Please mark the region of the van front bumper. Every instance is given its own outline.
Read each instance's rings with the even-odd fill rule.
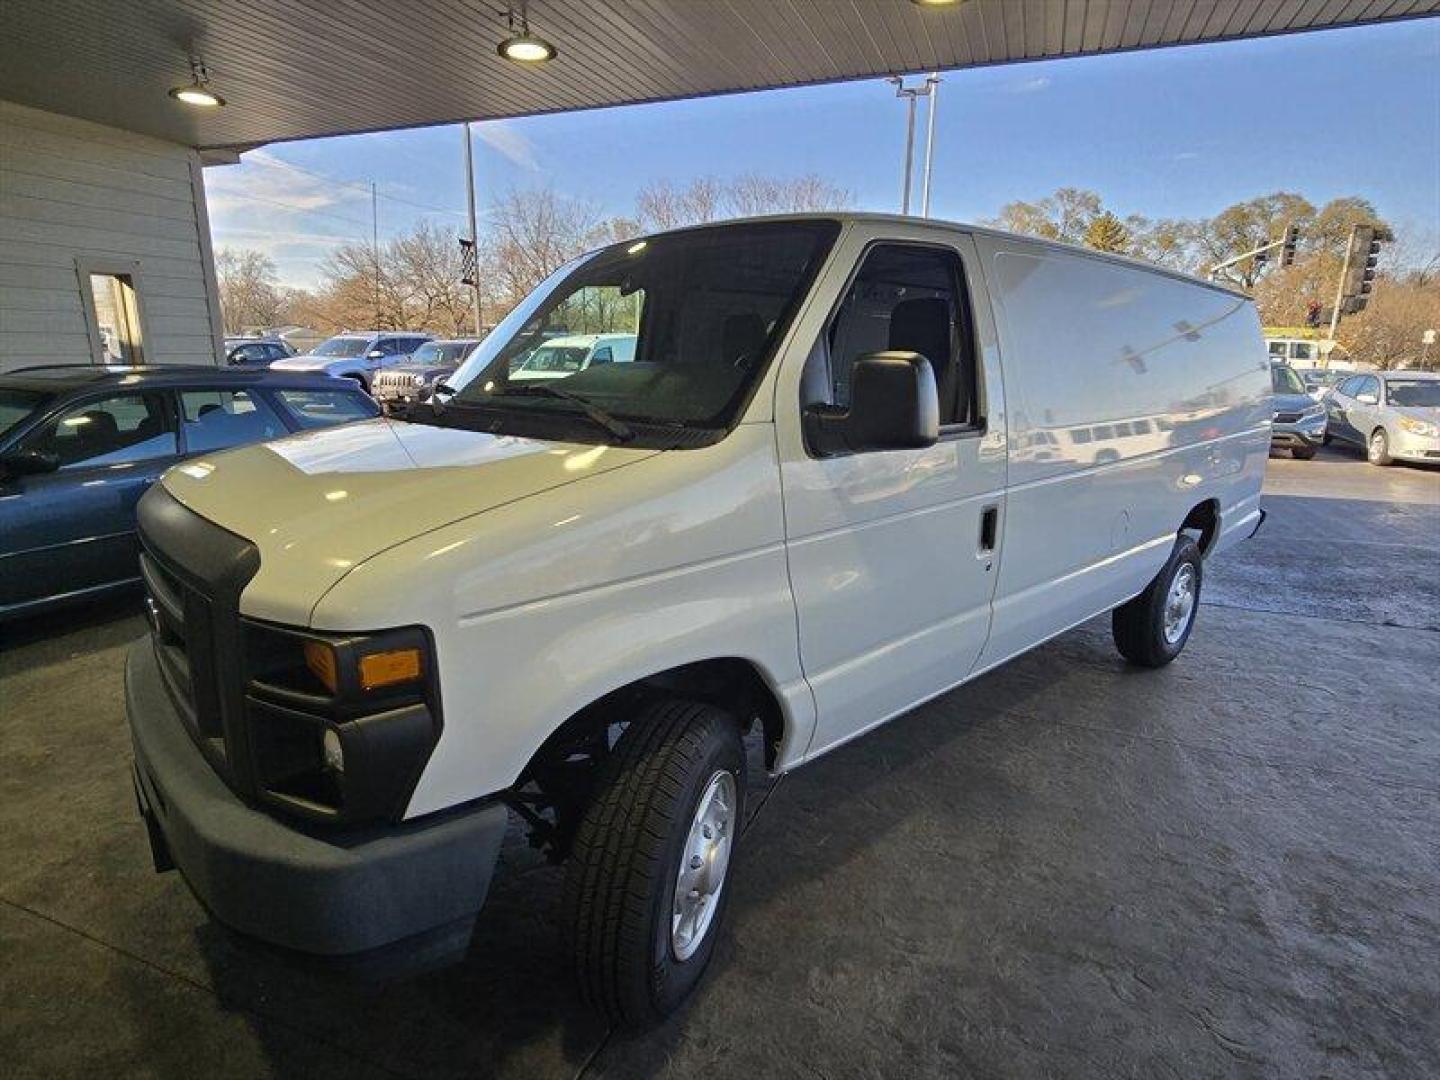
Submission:
[[[473,922],[485,899],[507,825],[507,810],[502,803],[481,804],[394,825],[335,831],[293,825],[243,802],[215,773],[185,729],[162,681],[151,640],[145,637],[130,648],[126,667],[126,707],[134,751],[134,785],[158,871],[177,867],[197,897],[217,921],[242,934],[279,947],[377,974],[457,960],[467,947]]]

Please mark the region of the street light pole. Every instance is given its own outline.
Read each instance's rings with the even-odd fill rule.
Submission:
[[[886,80],[895,85],[897,98],[907,98],[907,130],[903,176],[903,183],[901,205],[901,213],[908,215],[910,210],[910,199],[913,182],[913,160],[916,108],[916,98],[924,96],[928,96],[932,93],[933,85],[929,79],[921,86],[907,88],[902,77],[894,76]],[[928,188],[928,162],[929,148],[927,143],[927,170],[926,175]]]
[[[474,324],[476,336],[480,337],[482,330],[481,296],[479,278],[477,238],[477,229],[473,156],[470,123],[466,122],[463,126],[464,130],[464,149],[466,172],[469,236],[473,252],[476,256],[476,269],[472,284],[474,305]]]
[[[926,78],[929,100],[927,111],[927,131],[924,164],[922,180],[921,216],[928,218],[930,214],[932,168],[935,133],[936,110],[938,105],[938,89],[941,81],[937,73],[932,73]]]
[[[378,198],[376,182],[372,180],[370,185],[372,200],[372,256],[374,273],[373,278],[373,299],[375,319],[375,325],[378,329],[381,321],[380,308],[380,259],[378,245]]]

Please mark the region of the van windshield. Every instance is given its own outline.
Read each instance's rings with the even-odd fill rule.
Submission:
[[[509,434],[529,434],[537,417],[551,427],[557,416],[566,415],[580,437],[602,442],[615,436],[596,420],[596,413],[622,420],[639,441],[667,441],[646,428],[668,429],[671,446],[677,429],[705,429],[718,438],[733,424],[763,372],[840,229],[831,221],[777,221],[699,228],[619,243],[577,260],[553,275],[514,310],[446,382],[458,392],[443,397],[433,418],[429,409],[412,410],[407,420],[456,424],[455,414],[486,417],[474,425]]]

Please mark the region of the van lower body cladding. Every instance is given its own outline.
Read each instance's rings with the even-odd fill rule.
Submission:
[[[217,775],[186,732],[164,686],[149,638],[134,643],[126,660],[126,704],[134,751],[136,797],[150,834],[157,870],[177,866],[198,898],[222,925],[270,944],[378,972],[392,963],[403,969],[458,958],[468,946],[472,922],[483,903],[506,828],[507,812],[502,803],[488,803],[419,821],[332,834],[298,828],[244,803]]]

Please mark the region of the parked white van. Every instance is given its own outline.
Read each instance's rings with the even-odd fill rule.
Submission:
[[[579,373],[594,365],[629,362],[634,359],[637,338],[634,333],[605,333],[599,334],[569,335],[551,338],[510,362],[509,377],[512,382],[563,379]]]
[[[189,461],[170,471],[139,505],[152,633],[128,654],[127,701],[139,798],[158,867],[178,866],[215,919],[290,950],[354,960],[449,957],[464,949],[513,811],[567,871],[562,907],[587,997],[614,1018],[641,1023],[670,1011],[697,981],[716,943],[744,810],[746,731],[758,733],[769,771],[790,771],[1098,614],[1112,611],[1116,645],[1136,665],[1161,666],[1181,653],[1196,619],[1206,557],[1256,530],[1271,421],[1269,366],[1251,301],[1207,283],[1100,253],[972,228],[903,218],[831,214],[727,223],[663,234],[589,253],[553,274],[476,348],[435,403],[407,414]],[[512,360],[600,310],[636,336],[634,358],[527,385],[509,378]]]

